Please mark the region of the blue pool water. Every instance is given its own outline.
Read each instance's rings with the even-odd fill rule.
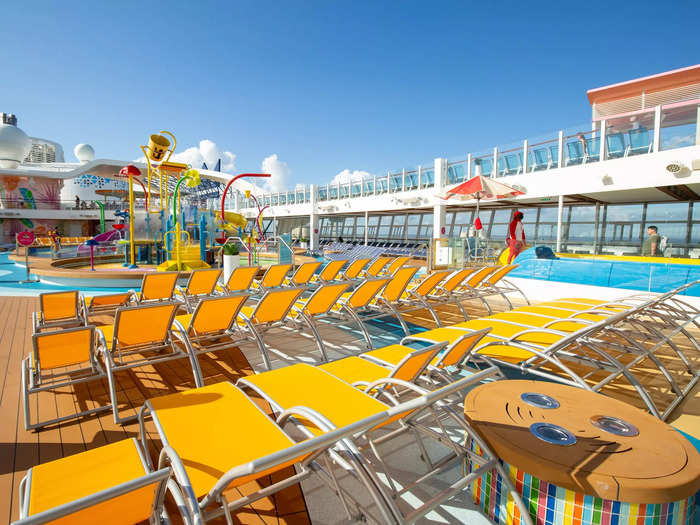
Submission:
[[[605,259],[536,259],[535,249],[531,248],[520,254],[515,261],[521,266],[509,274],[515,277],[619,288],[663,293],[690,282],[700,279],[700,265],[692,265],[609,260]],[[700,284],[689,289],[684,294],[692,296],[700,296]]]
[[[19,283],[26,278],[26,270],[25,266],[9,260],[9,252],[0,253],[0,296],[31,295],[37,295],[42,292],[75,289],[75,286],[69,287],[50,284],[42,282],[32,283]],[[127,290],[127,288],[112,288],[90,287],[89,281],[85,281],[85,284],[80,284],[79,289],[87,291],[92,294],[113,293]],[[37,276],[31,275],[32,279]]]

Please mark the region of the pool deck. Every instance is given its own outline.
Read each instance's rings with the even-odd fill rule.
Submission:
[[[0,523],[18,518],[18,486],[27,469],[32,466],[119,440],[139,435],[138,424],[116,425],[110,411],[97,416],[62,423],[38,432],[24,431],[20,389],[20,362],[31,350],[31,312],[38,308],[38,298],[22,297],[0,297],[0,451]],[[188,361],[183,359],[121,373],[117,377],[120,406],[133,413],[148,398],[194,387]],[[295,524],[310,523],[321,511],[313,508],[313,494],[304,496],[298,486],[293,486],[271,498],[262,500],[238,512],[237,517],[242,523],[269,524]],[[234,382],[240,377],[255,373],[261,367],[253,345],[244,345],[243,349],[234,348],[200,357],[200,362],[206,385],[225,380]],[[43,418],[74,413],[90,405],[92,400],[104,401],[108,397],[105,380],[78,385],[75,390],[46,393],[36,398],[32,406]],[[285,334],[270,338],[271,346],[275,347],[273,367],[283,366],[285,351],[302,360],[318,360],[313,342],[309,339],[292,338]],[[700,436],[700,390],[698,386],[668,421],[691,435]],[[323,328],[322,337],[332,345],[331,359],[339,358],[357,343],[356,337],[330,325]],[[405,317],[413,324],[427,328],[434,328],[434,323],[426,311],[419,311]],[[463,321],[454,308],[439,308],[439,314],[445,325]],[[477,317],[487,315],[480,306],[469,301],[466,305],[469,313]],[[90,320],[95,324],[111,323],[111,317],[101,316]],[[243,493],[258,485],[254,482],[242,487]],[[152,426],[147,424],[150,439],[155,436]],[[315,518],[314,522],[326,523],[324,519]],[[261,406],[269,412],[269,407],[260,401]],[[151,442],[151,455],[155,451]]]

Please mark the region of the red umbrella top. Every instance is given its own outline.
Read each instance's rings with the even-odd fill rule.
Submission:
[[[119,175],[123,177],[136,176],[141,176],[141,171],[135,166],[130,164],[120,169],[122,170],[119,171]]]
[[[446,198],[457,197],[463,200],[477,199],[484,200],[497,200],[517,196],[525,193],[516,189],[487,177],[481,176],[475,176],[469,180],[453,188],[447,192]]]

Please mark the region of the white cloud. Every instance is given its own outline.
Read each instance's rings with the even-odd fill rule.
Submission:
[[[354,181],[358,181],[365,177],[372,175],[368,171],[356,170],[350,171],[348,168],[336,174],[331,183],[340,184],[344,184],[349,183]]]
[[[278,154],[272,154],[264,159],[262,162],[261,167],[262,172],[271,174],[270,178],[265,180],[265,184],[264,188],[266,191],[277,192],[284,191],[289,189],[291,174],[291,170],[286,162],[279,160]]]
[[[203,162],[206,162],[208,169],[213,170],[218,160],[221,159],[221,172],[231,173],[235,172],[235,161],[236,155],[229,151],[222,151],[215,142],[209,139],[200,140],[199,146],[193,146],[173,155],[171,161],[188,164],[197,169],[201,168]],[[145,158],[141,157],[137,162],[145,162]]]

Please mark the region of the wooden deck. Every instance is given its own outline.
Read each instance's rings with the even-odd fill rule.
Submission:
[[[18,486],[28,467],[140,434],[136,424],[115,425],[110,411],[97,416],[62,423],[38,432],[26,432],[24,428],[20,389],[20,362],[31,350],[31,312],[38,308],[37,298],[15,297],[0,297],[0,495],[0,523],[18,518]],[[145,367],[117,374],[120,407],[127,413],[135,413],[145,399],[194,387],[188,360],[176,360],[153,366]],[[298,524],[311,523],[302,491],[295,485],[270,499],[261,500],[252,507],[237,512],[236,517],[241,523],[260,524]],[[96,381],[54,393],[41,394],[32,405],[33,413],[47,419],[73,413],[92,407],[94,402],[107,403],[106,381]],[[200,357],[201,367],[207,384],[225,380],[235,382],[239,377],[252,374],[251,365],[241,351],[233,349]],[[700,388],[696,387],[683,404],[674,413],[668,422],[690,434],[700,437]],[[439,307],[439,316],[445,326],[464,320],[455,307]],[[427,311],[418,311],[405,318],[412,323],[429,328],[436,326]],[[470,314],[477,318],[488,314],[478,303],[465,303]],[[111,318],[105,316],[90,320],[95,324],[111,323]],[[241,489],[244,493],[258,485],[250,483]],[[505,309],[494,300],[495,310]]]
[[[20,362],[31,350],[31,312],[37,309],[37,298],[17,297],[0,297],[0,523],[18,519],[18,486],[27,469],[37,464],[53,460],[112,442],[139,435],[138,424],[115,425],[110,411],[101,415],[63,423],[35,432],[24,430],[20,388]],[[193,379],[187,360],[175,360],[152,367],[144,367],[118,375],[120,406],[128,411],[140,407],[144,399],[193,387]],[[293,486],[271,498],[260,501],[236,514],[241,523],[260,524],[302,524],[310,522],[303,497],[298,486]],[[73,413],[85,409],[78,407],[91,405],[91,399],[102,400],[108,398],[106,383],[90,382],[73,392],[65,390],[44,395],[31,407],[44,418]],[[239,377],[253,373],[247,362],[239,350],[217,352],[215,357],[206,356],[200,360],[207,384],[224,380],[234,381]],[[243,487],[243,491],[254,486],[250,484]]]

